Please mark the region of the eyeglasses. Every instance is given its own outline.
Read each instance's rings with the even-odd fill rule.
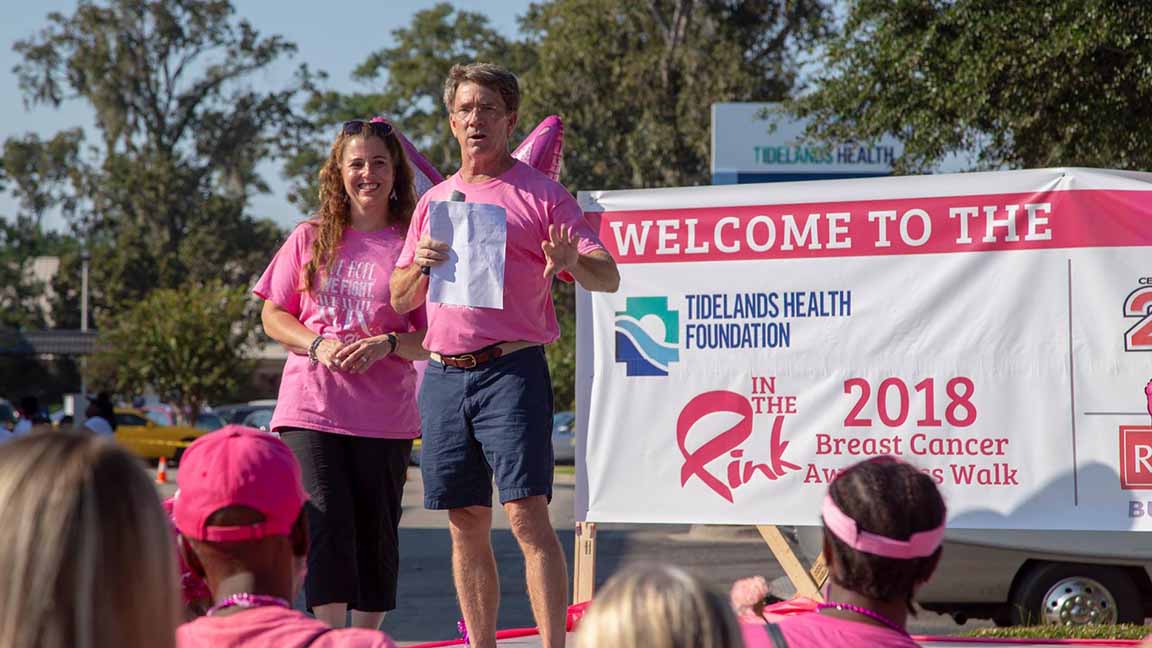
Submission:
[[[391,123],[380,117],[375,117],[368,121],[356,119],[344,122],[342,128],[342,132],[346,135],[358,135],[367,129],[377,136],[382,137],[386,137],[393,132],[393,127]]]
[[[499,116],[501,112],[500,108],[496,106],[488,104],[478,104],[470,107],[463,106],[453,111],[457,118],[462,120],[467,119],[474,111],[480,118],[489,119]]]

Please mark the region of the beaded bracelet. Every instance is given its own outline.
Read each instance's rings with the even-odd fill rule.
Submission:
[[[308,356],[310,361],[313,366],[318,363],[317,350],[320,344],[324,339],[322,335],[317,335],[310,344],[308,351]]]

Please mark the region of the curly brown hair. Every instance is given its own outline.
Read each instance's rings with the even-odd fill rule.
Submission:
[[[333,143],[327,160],[319,172],[320,187],[319,192],[320,208],[307,223],[319,230],[311,244],[311,257],[302,269],[300,290],[307,293],[316,287],[318,274],[331,272],[345,231],[350,224],[350,200],[345,190],[340,167],[345,146],[349,140],[359,137],[373,137],[383,140],[390,154],[393,168],[393,193],[389,200],[389,223],[406,232],[417,201],[413,172],[403,145],[395,128],[387,135],[382,137],[374,129],[368,128],[357,134],[349,135],[342,130]]]

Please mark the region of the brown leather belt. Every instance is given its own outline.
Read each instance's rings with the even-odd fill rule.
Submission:
[[[506,355],[528,348],[541,346],[537,343],[521,341],[517,342],[507,342],[494,345],[470,353],[455,355],[443,355],[436,352],[430,352],[431,359],[451,367],[466,369],[472,369]]]

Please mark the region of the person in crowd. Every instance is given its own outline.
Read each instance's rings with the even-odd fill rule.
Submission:
[[[115,413],[115,405],[110,394],[106,391],[100,391],[92,402],[95,406],[98,416],[104,419],[108,424],[114,434],[118,426],[117,419]]]
[[[179,532],[180,551],[187,565],[207,583],[214,602],[205,615],[180,626],[177,632],[178,648],[239,648],[251,646],[275,646],[279,648],[394,648],[395,644],[379,630],[333,627],[292,608],[291,602],[298,592],[308,568],[308,515],[304,510],[308,496],[303,487],[300,467],[291,449],[277,437],[255,429],[233,425],[205,435],[189,446],[183,457],[172,514]]]
[[[823,552],[830,578],[826,601],[816,606],[816,611],[786,617],[774,624],[744,624],[745,643],[751,648],[771,647],[812,648],[828,646],[870,646],[880,648],[915,648],[918,644],[911,639],[906,629],[907,616],[914,611],[912,600],[917,589],[929,580],[939,561],[946,517],[945,503],[933,479],[913,466],[887,456],[855,463],[832,482],[821,507],[824,526]]]
[[[102,406],[95,402],[90,402],[87,406],[85,412],[85,418],[81,426],[82,429],[100,436],[114,437],[115,432],[114,425],[115,417],[113,414],[111,419],[105,418],[106,415]]]
[[[426,324],[423,308],[401,315],[390,306],[389,276],[398,257],[416,200],[412,172],[397,133],[389,121],[377,118],[344,122],[320,173],[320,207],[316,215],[294,229],[252,291],[265,301],[261,317],[266,334],[292,351],[284,367],[277,405],[270,426],[292,448],[303,469],[304,484],[311,498],[308,507],[310,536],[309,573],[305,588],[307,603],[317,617],[335,627],[343,627],[348,616],[352,626],[377,628],[396,603],[401,499],[413,441],[421,433],[415,395],[416,375],[412,362],[428,356],[421,346]]]
[[[43,423],[43,419],[38,398],[34,396],[25,396],[19,401],[18,410],[20,417],[13,428],[12,432],[12,436],[22,436],[32,432],[34,426],[40,423]]]
[[[742,648],[741,631],[733,612],[721,597],[707,589],[700,580],[677,567],[658,565],[642,565],[626,569],[613,576],[597,594],[586,614],[581,618],[576,634],[577,648],[596,648],[610,646],[614,648]]]
[[[428,292],[430,269],[451,258],[449,244],[430,238],[431,206],[458,197],[502,211],[506,225],[502,309],[427,303],[429,323],[424,345],[432,354],[418,397],[423,435],[421,463],[426,508],[449,510],[454,579],[461,608],[474,647],[494,646],[500,584],[490,538],[493,475],[501,502],[524,555],[530,600],[545,648],[561,648],[565,637],[566,569],[563,553],[548,516],[553,478],[551,435],[553,395],[543,346],[560,336],[551,295],[552,276],[567,272],[587,290],[614,291],[620,281],[615,262],[601,246],[574,199],[563,186],[509,154],[509,138],[516,126],[520,95],[517,77],[496,65],[477,63],[453,66],[445,82],[444,105],[463,160],[457,173],[428,191],[419,201],[392,279],[392,304],[401,313],[424,306]]]
[[[72,648],[114,646],[128,648],[172,648],[181,605],[175,577],[174,550],[164,514],[154,486],[137,459],[106,438],[78,432],[26,435],[0,446],[0,572],[0,647]]]

